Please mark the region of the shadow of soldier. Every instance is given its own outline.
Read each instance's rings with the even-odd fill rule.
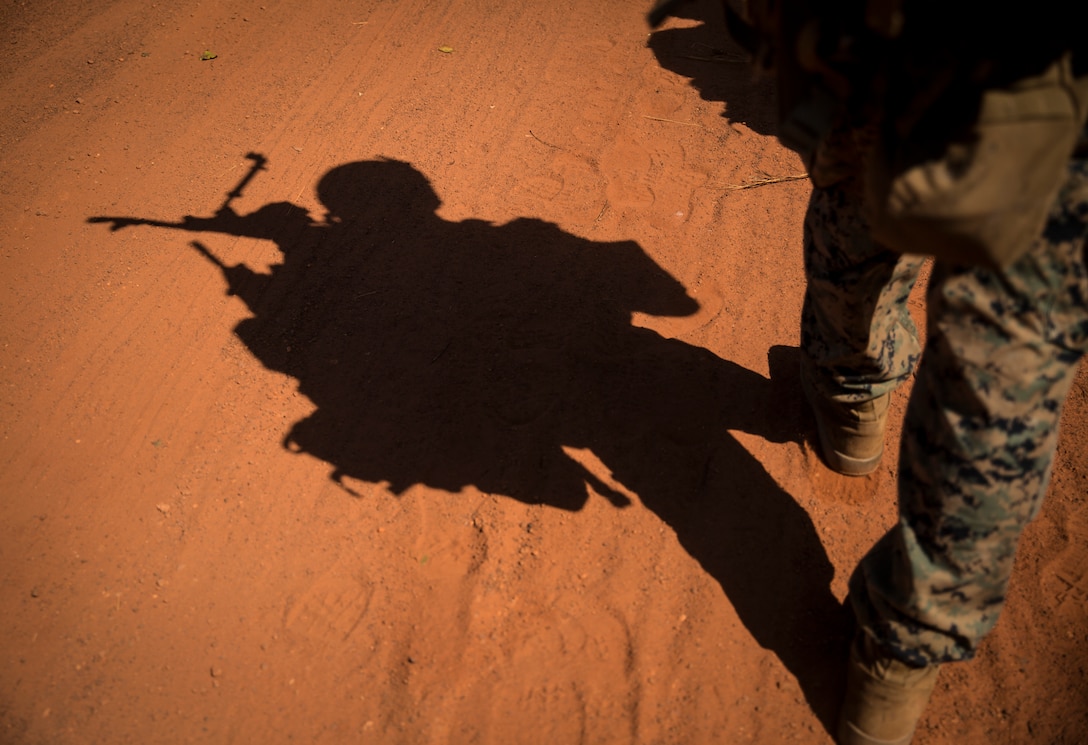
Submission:
[[[212,218],[187,218],[176,224],[118,218],[91,218],[118,227],[139,222],[276,240],[285,258],[267,274],[219,263],[232,293],[244,301],[253,315],[237,324],[236,334],[266,367],[292,376],[317,409],[287,432],[284,445],[332,464],[335,478],[384,484],[397,495],[416,484],[455,493],[470,485],[486,492],[574,512],[594,493],[623,508],[636,498],[672,527],[684,548],[716,579],[757,643],[777,654],[796,679],[825,727],[838,701],[843,611],[828,588],[834,572],[808,516],[727,430],[742,430],[779,442],[797,439],[803,425],[795,379],[769,380],[700,348],[631,325],[632,313],[685,317],[699,307],[682,286],[632,242],[592,243],[539,220],[519,219],[500,226],[477,220],[450,223],[435,215],[440,202],[426,178],[407,163],[376,159],[337,166],[320,179],[318,194],[329,213],[324,223],[312,223],[304,211],[273,204],[243,217],[226,208]],[[599,473],[567,454],[588,449],[611,473]],[[796,371],[792,350],[773,349],[772,367]]]
[[[730,37],[725,22],[721,0],[692,0],[671,10],[670,15],[680,18],[699,21],[701,25],[668,28],[655,31],[650,35],[648,45],[663,68],[689,79],[704,100],[725,103],[723,116],[733,123],[742,123],[759,134],[776,135],[777,105],[775,84],[772,76],[757,73],[747,52]]]

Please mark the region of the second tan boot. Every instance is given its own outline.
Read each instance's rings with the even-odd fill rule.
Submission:
[[[857,632],[849,654],[846,694],[840,716],[837,737],[839,745],[908,745],[911,741],[918,721],[922,715],[936,683],[939,666],[912,667],[884,652],[874,640],[863,632]]]

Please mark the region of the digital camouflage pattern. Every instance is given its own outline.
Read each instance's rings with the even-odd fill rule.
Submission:
[[[899,462],[899,521],[863,559],[851,580],[850,597],[859,625],[902,661],[916,665],[969,659],[1002,610],[1019,534],[1038,512],[1046,492],[1062,408],[1080,358],[1088,348],[1088,268],[1085,255],[1088,230],[1088,160],[1074,160],[1042,235],[1027,254],[1007,271],[935,265],[928,291],[927,342],[923,356],[905,302],[925,259],[893,253],[870,239],[857,164],[871,140],[871,128],[838,131],[818,155],[813,171],[814,188],[805,225],[806,270],[809,281],[802,318],[803,373],[822,395],[844,402],[866,401],[887,393],[918,371],[905,419]]]
[[[814,185],[804,224],[804,255],[807,285],[801,320],[801,344],[804,376],[819,394],[829,399],[849,403],[867,401],[889,393],[909,378],[917,365],[921,350],[906,302],[924,262],[924,257],[899,254],[875,242],[870,234],[859,162],[875,143],[876,125],[837,127],[818,152],[811,172]]]

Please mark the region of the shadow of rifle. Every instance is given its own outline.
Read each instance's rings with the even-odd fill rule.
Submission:
[[[232,190],[228,192],[224,201],[212,217],[202,218],[187,215],[177,222],[131,217],[105,216],[89,217],[86,222],[93,224],[110,223],[110,232],[116,232],[126,227],[139,226],[148,226],[193,231],[210,231],[237,234],[245,234],[242,229],[245,218],[237,214],[230,204],[242,195],[245,189],[255,176],[267,167],[267,158],[262,154],[251,152],[244,156],[252,162],[251,166]],[[197,241],[191,241],[191,245],[208,260],[225,272],[229,267],[204,245]]]

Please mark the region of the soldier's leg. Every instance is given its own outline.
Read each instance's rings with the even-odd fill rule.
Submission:
[[[818,392],[831,399],[848,403],[870,400],[891,392],[912,374],[920,354],[916,330],[907,308],[907,300],[925,258],[898,254],[871,241],[859,201],[845,183],[823,189],[814,189],[805,222],[805,264],[807,283],[801,321],[801,350],[805,374]]]
[[[804,250],[807,284],[801,319],[802,380],[819,425],[821,454],[834,470],[858,476],[876,469],[883,447],[883,425],[890,393],[910,376],[917,363],[920,350],[917,333],[906,303],[924,261],[923,257],[899,255],[872,240],[865,212],[861,166],[875,129],[871,126],[840,132],[823,154],[839,176],[829,185],[813,188],[804,225]]]
[[[848,687],[840,719],[839,740],[843,745],[909,742],[934,685],[939,663],[970,659],[1001,613],[1020,532],[1037,514],[1046,491],[1063,404],[1079,360],[1088,348],[1088,161],[1075,161],[1042,237],[1016,266],[1006,273],[938,267],[930,284],[927,347],[909,403],[900,455],[898,523],[863,559],[850,581],[850,599],[860,630],[851,650]]]
[[[1076,161],[1042,238],[1010,272],[937,268],[929,292],[929,338],[906,415],[899,473],[900,521],[863,560],[851,583],[851,598],[861,625],[895,656],[915,666],[970,658],[1000,614],[1020,532],[1036,516],[1046,491],[1062,407],[1079,360],[1088,348],[1088,271],[1085,238],[1088,228],[1088,161]]]

